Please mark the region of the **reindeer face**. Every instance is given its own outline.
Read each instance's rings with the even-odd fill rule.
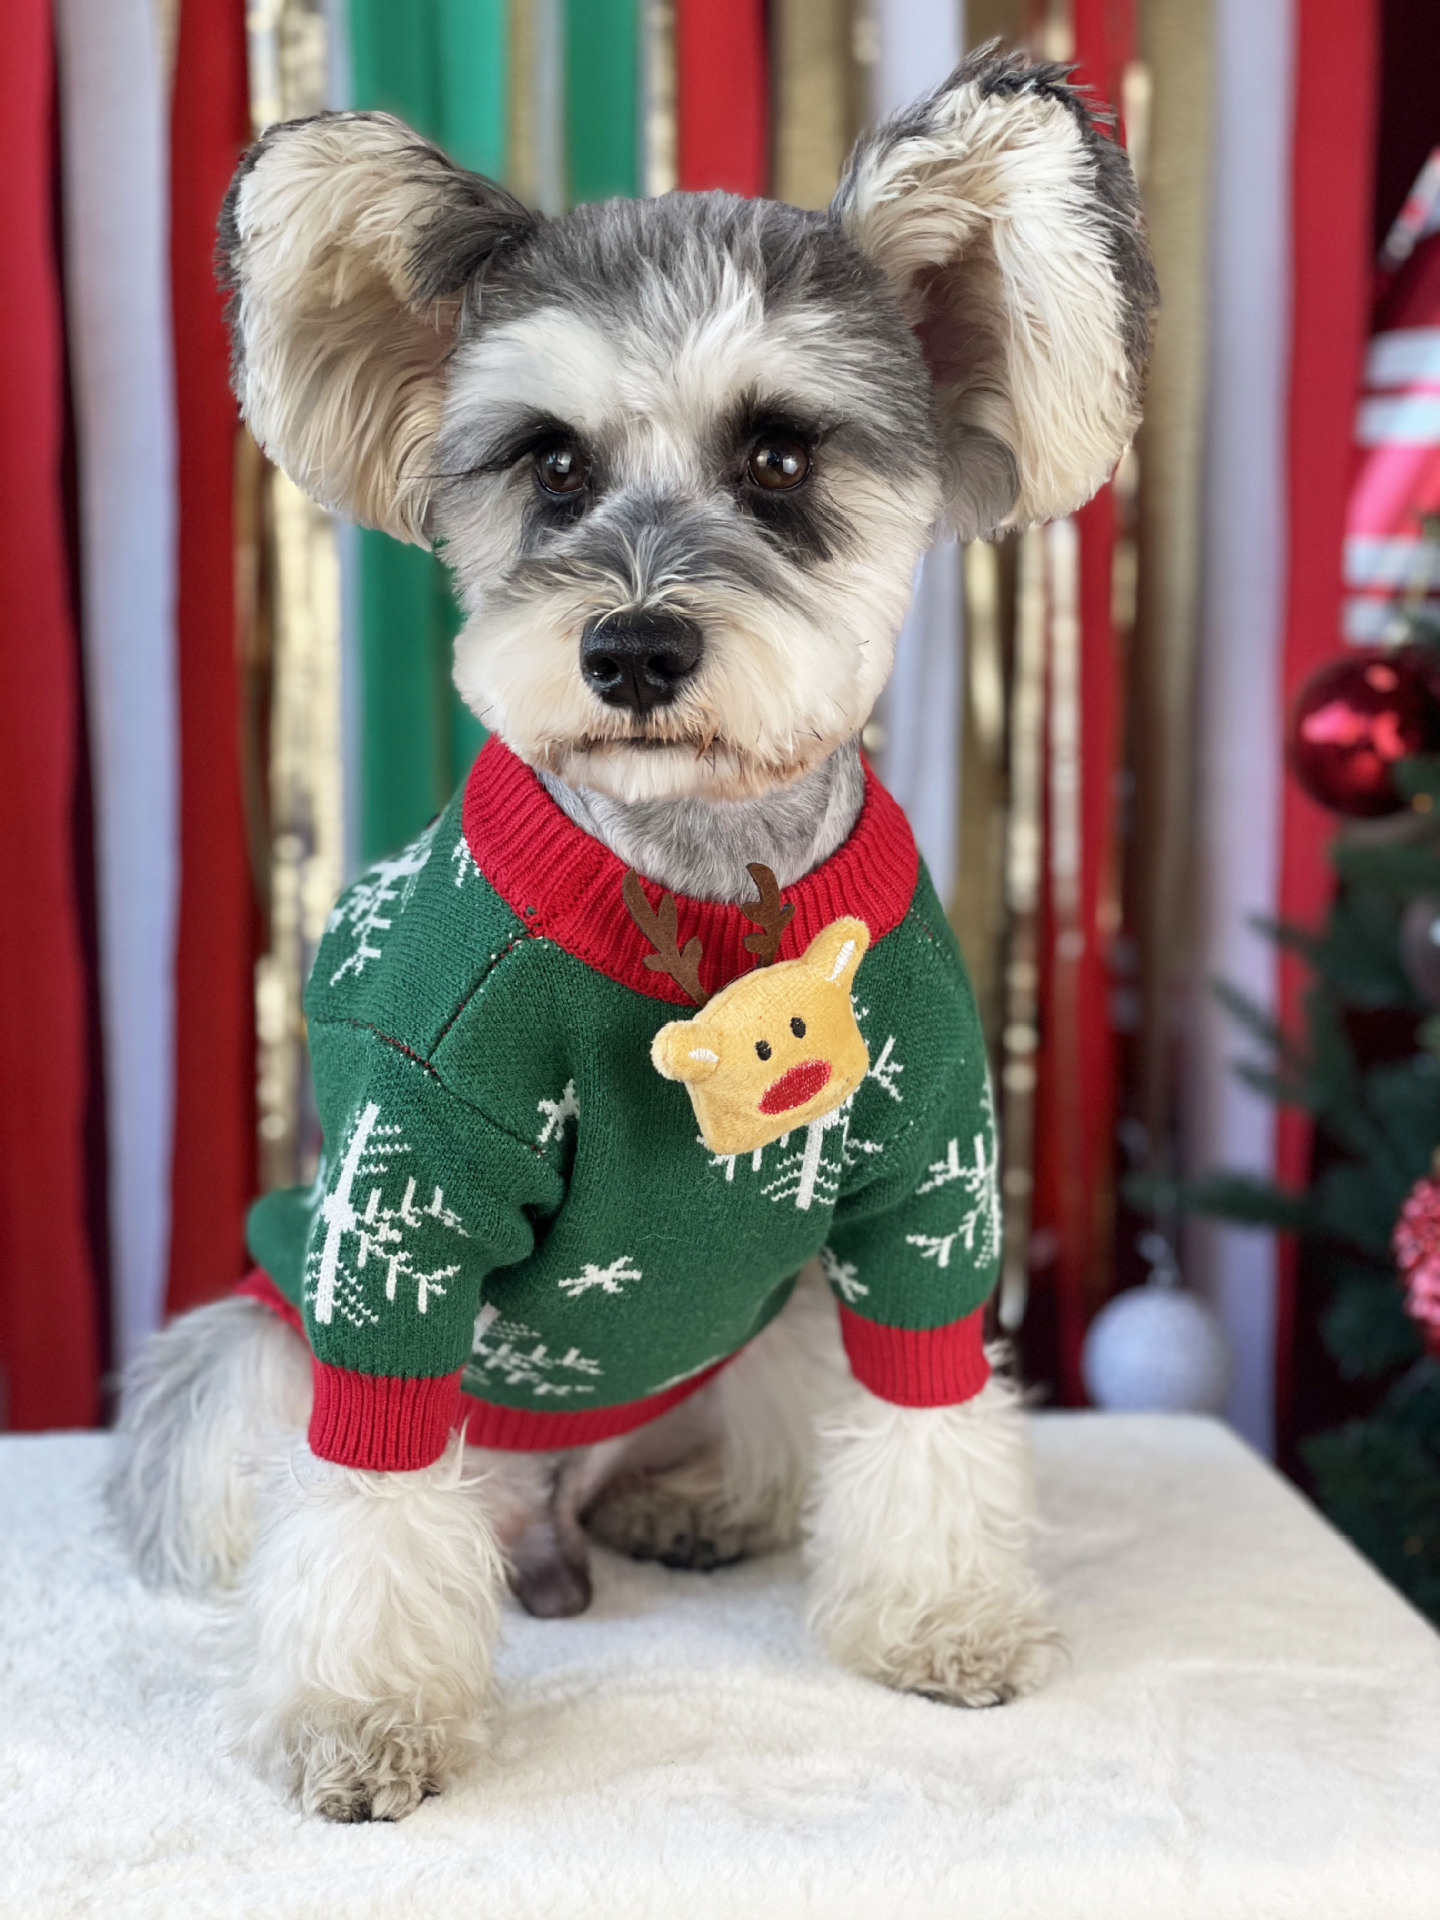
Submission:
[[[659,1030],[652,1045],[652,1061],[662,1076],[687,1083],[702,1137],[712,1153],[749,1153],[839,1107],[859,1085],[868,1069],[868,1053],[855,1018],[849,989],[869,942],[869,932],[863,921],[843,917],[822,930],[799,959],[762,968],[739,978],[712,999],[692,1020],[672,1022]]]

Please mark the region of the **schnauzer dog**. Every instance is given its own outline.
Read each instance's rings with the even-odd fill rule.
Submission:
[[[1029,1467],[1015,1393],[933,1305],[960,1270],[986,1289],[998,1258],[994,1157],[978,1028],[930,1069],[861,1041],[913,940],[916,1009],[939,1030],[965,994],[953,948],[897,812],[862,763],[857,739],[886,681],[918,558],[942,528],[975,540],[1074,511],[1104,482],[1135,432],[1157,296],[1129,163],[1058,69],[987,51],[859,142],[825,213],[712,192],[590,205],[544,220],[383,113],[335,113],[272,128],[241,162],[220,223],[238,400],[256,439],[299,486],[336,513],[445,554],[464,609],[454,683],[492,734],[466,792],[424,840],[340,902],[307,1002],[328,1150],[313,1192],[263,1203],[251,1246],[270,1277],[155,1336],[127,1378],[111,1497],[141,1576],[157,1585],[225,1595],[229,1700],[238,1741],[308,1809],[338,1819],[399,1818],[454,1778],[481,1742],[504,1584],[535,1614],[574,1613],[588,1601],[587,1541],[699,1568],[804,1539],[817,1635],[841,1663],[894,1687],[983,1707],[1040,1684],[1054,1643],[1028,1559]],[[682,1034],[649,1064],[659,1022],[749,964],[739,940],[759,885],[770,959],[783,937],[846,1055],[846,1106],[822,1114],[832,1064],[777,986],[709,1026],[729,1047],[742,1151],[711,1154],[696,1139],[686,1085],[719,1057]],[[681,1197],[644,1248],[569,1244],[580,1188],[607,1154],[612,1209],[674,1174]],[[968,1183],[968,1228],[896,1235],[911,1290],[887,1322],[877,1210]],[[554,1099],[465,1093],[462,1080],[543,1053]],[[423,1035],[390,1005],[380,946],[415,994],[451,1009]],[[597,1059],[565,1057],[553,1033],[593,991]],[[367,1357],[403,1304],[414,1341],[403,1366]],[[784,1206],[761,1183],[799,1102]],[[824,876],[865,870],[874,898],[843,899]],[[280,1283],[286,1220],[299,1221],[291,1293]],[[488,1233],[486,1275],[466,1297],[463,1279]],[[613,1104],[627,1073],[636,1120]]]

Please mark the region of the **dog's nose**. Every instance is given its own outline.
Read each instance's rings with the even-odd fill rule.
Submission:
[[[587,623],[581,639],[581,668],[584,679],[600,699],[613,706],[627,708],[640,715],[672,701],[683,683],[697,668],[704,648],[700,632],[692,622],[673,613],[637,611],[610,615]]]

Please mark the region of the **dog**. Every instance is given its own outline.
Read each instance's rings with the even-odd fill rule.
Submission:
[[[111,1498],[139,1574],[152,1585],[223,1597],[225,1681],[237,1743],[305,1809],[338,1820],[399,1818],[456,1778],[482,1744],[505,1584],[534,1614],[572,1614],[588,1602],[587,1542],[702,1569],[804,1538],[815,1630],[838,1662],[881,1682],[970,1707],[998,1704],[1043,1682],[1056,1643],[1028,1557],[1032,1499],[1017,1391],[979,1355],[976,1310],[943,1387],[884,1386],[889,1355],[930,1337],[926,1289],[990,1283],[998,1257],[998,1189],[978,1028],[932,1072],[856,1026],[885,991],[886,901],[908,872],[892,926],[928,886],[856,743],[887,678],[918,559],[941,528],[985,538],[1076,510],[1105,480],[1136,431],[1157,295],[1131,170],[1061,69],[986,50],[859,142],[825,213],[711,192],[591,205],[544,220],[383,113],[332,113],[271,128],[241,162],[220,222],[238,401],[258,441],[296,483],[333,511],[444,553],[464,609],[454,682],[492,735],[464,797],[418,842],[341,899],[307,1002],[328,1141],[314,1191],[261,1204],[256,1255],[296,1232],[293,1298],[266,1280],[155,1335],[126,1377]],[[481,1238],[500,1283],[559,1247],[581,1181],[626,1129],[586,1121],[624,1076],[643,1151],[603,1191],[615,1208],[674,1147],[695,1186],[678,1241],[696,1276],[655,1306],[653,1252],[556,1253],[542,1307],[608,1342],[598,1358],[480,1309],[463,1284]],[[877,1328],[871,1203],[834,1198],[910,1153],[906,1195],[972,1195],[967,1226],[899,1234],[915,1310]],[[635,1036],[596,1027],[604,1068],[563,1058],[546,974],[585,941]],[[483,1046],[545,1071],[500,1114],[487,1093],[455,1119],[454,1067],[482,1003],[508,1009]],[[468,913],[460,1007],[422,1041],[391,1031],[386,965],[439,994],[452,964],[440,913]],[[654,1042],[659,1020],[794,939],[772,983]],[[919,944],[934,1023],[969,1002],[929,893]],[[645,1414],[625,1425],[595,1381],[626,1371],[624,1324],[655,1344]],[[810,907],[865,840],[873,888],[848,922]],[[376,1382],[367,1347],[402,1308],[420,1359]],[[740,1264],[783,1273],[741,1334],[725,1321]],[[732,1130],[708,1152],[685,1102],[715,1070]],[[743,1205],[762,1251],[704,1226]],[[570,878],[540,897],[552,846]],[[919,1150],[952,1095],[960,1118]]]

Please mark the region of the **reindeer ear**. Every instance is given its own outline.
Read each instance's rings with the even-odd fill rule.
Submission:
[[[719,1063],[718,1051],[693,1021],[678,1021],[667,1024],[658,1031],[652,1043],[651,1056],[654,1067],[665,1078],[689,1083],[702,1081],[714,1074]]]
[[[1107,478],[1138,426],[1157,292],[1132,171],[1121,147],[1100,134],[1062,68],[995,53],[993,44],[969,57],[947,81],[863,138],[851,156],[832,208],[849,237],[881,266],[920,340],[932,373],[947,463],[947,512],[962,539],[1055,517],[1081,506]]]
[[[498,249],[533,230],[537,220],[498,185],[459,168],[400,122],[385,114],[342,113],[276,125],[241,160],[220,215],[219,261],[233,343],[232,383],[257,440],[298,485],[328,507],[418,545],[426,545],[425,524],[443,394],[443,364],[456,339],[465,287]]]
[[[830,982],[849,990],[860,962],[871,943],[869,929],[863,921],[852,917],[844,917],[833,922],[816,935],[800,958],[800,963]]]

